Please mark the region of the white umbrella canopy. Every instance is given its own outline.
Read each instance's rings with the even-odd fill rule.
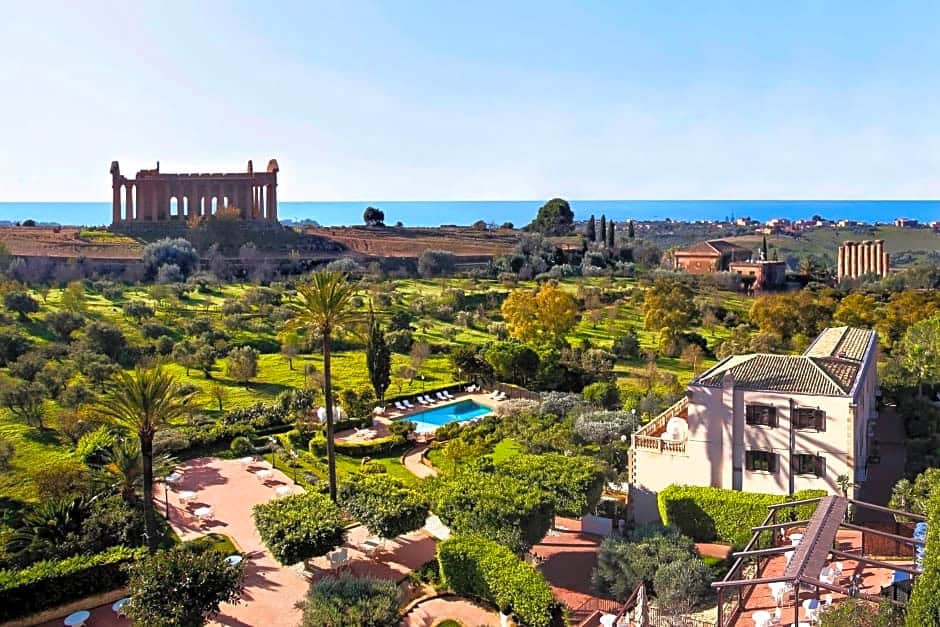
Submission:
[[[334,406],[333,411],[333,416],[334,420],[343,420],[346,416],[344,410],[339,406]],[[321,406],[317,411],[317,417],[320,422],[325,422],[327,417],[326,412],[326,408]]]
[[[645,588],[645,584],[641,584],[636,599],[636,603],[634,613],[634,622],[640,627],[647,627],[648,623],[648,603]]]

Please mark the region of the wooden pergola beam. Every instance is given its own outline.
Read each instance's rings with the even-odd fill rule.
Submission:
[[[800,520],[798,521],[779,523],[752,527],[752,531],[755,532],[769,530],[782,529],[794,527],[804,526],[809,523],[809,520]]]
[[[865,564],[882,568],[901,571],[916,576],[922,574],[920,571],[913,567],[901,565],[865,557],[860,555],[839,550],[831,550],[832,555],[845,559],[859,562]]]
[[[873,529],[850,523],[842,523],[840,526],[844,528],[858,531],[891,539],[905,544],[925,546],[925,541],[909,537]]]
[[[904,511],[885,507],[865,502],[852,499],[848,499],[849,502],[859,507],[872,510],[895,515],[903,516],[916,521],[928,521],[925,516]]]
[[[794,549],[792,546],[779,546],[777,547],[773,547],[762,549],[749,550],[732,553],[732,557],[740,558],[749,557],[754,557],[772,555],[776,555],[781,553],[785,553]]]
[[[775,510],[781,508],[801,505],[819,502],[823,497],[817,497],[813,498],[778,504],[770,505],[768,507],[769,510]]]

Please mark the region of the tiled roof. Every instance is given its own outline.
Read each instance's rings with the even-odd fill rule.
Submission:
[[[857,361],[861,361],[867,348],[874,331],[867,329],[848,327],[826,328],[803,354],[810,357],[837,357]]]
[[[748,250],[730,242],[720,240],[709,240],[705,242],[701,242],[675,252],[680,253],[705,254],[715,256],[722,254],[738,251],[745,251],[749,252]]]
[[[726,374],[730,374],[734,380],[735,387],[743,389],[835,396],[844,396],[850,393],[860,373],[865,352],[873,335],[874,331],[847,327],[824,330],[803,355],[748,354],[729,357],[698,377],[693,383],[711,387],[720,387]]]

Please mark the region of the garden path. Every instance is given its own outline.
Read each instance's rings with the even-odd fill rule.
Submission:
[[[475,627],[497,627],[500,623],[498,614],[466,600],[455,597],[437,597],[418,604],[407,614],[401,623],[401,627],[429,627],[442,619],[448,618],[460,621],[462,624]]]

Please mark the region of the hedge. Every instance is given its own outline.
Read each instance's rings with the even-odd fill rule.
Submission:
[[[324,555],[345,542],[345,529],[341,511],[327,496],[317,493],[304,493],[277,499],[256,505],[253,509],[253,518],[261,539],[274,557],[282,564],[292,564],[308,558]]]
[[[676,526],[681,532],[697,542],[711,542],[716,540],[729,543],[737,547],[745,546],[753,534],[752,527],[760,525],[768,514],[767,506],[793,501],[826,496],[826,490],[803,490],[790,495],[778,495],[730,490],[713,487],[683,486],[673,484],[658,493],[658,507],[663,524]],[[815,509],[816,503],[796,507],[795,519],[808,519]],[[786,521],[791,511],[782,509],[778,511],[778,522]]]
[[[923,572],[915,581],[907,610],[906,621],[907,627],[920,627],[926,625],[940,625],[940,491],[934,491],[927,503],[927,530],[925,550],[923,560]]]
[[[534,567],[518,558],[507,548],[482,536],[470,535],[456,535],[437,545],[437,557],[443,584],[458,594],[481,598],[495,605],[503,611],[510,610],[520,619],[521,623],[530,627],[546,627],[565,624],[562,607],[554,598],[551,588],[540,573]]]
[[[145,555],[147,549],[118,546],[90,556],[79,555],[60,560],[41,561],[22,569],[0,571],[0,622],[31,614],[87,596],[116,589],[128,583],[124,565]]]
[[[543,491],[552,499],[556,515],[578,518],[592,511],[600,500],[605,482],[604,468],[599,462],[592,458],[584,456],[567,456],[556,452],[541,455],[525,454],[514,455],[493,465],[498,473],[509,475]]]
[[[363,442],[335,442],[335,449],[337,453],[353,457],[373,457],[382,456],[394,451],[406,445],[407,441],[405,437],[400,435],[390,435],[385,437]],[[309,441],[309,451],[318,457],[326,453],[326,440],[324,434],[318,434]]]

